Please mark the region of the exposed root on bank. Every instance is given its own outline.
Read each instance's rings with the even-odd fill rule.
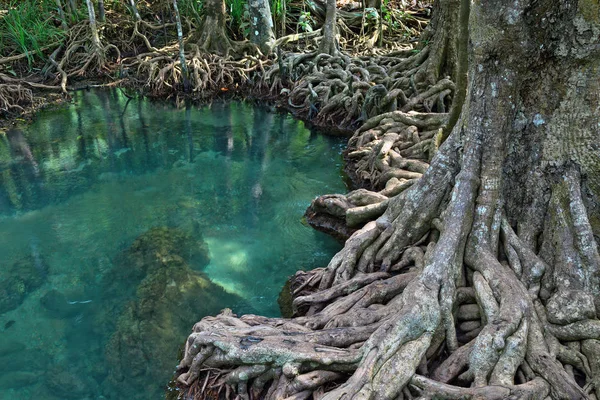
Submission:
[[[190,86],[189,90],[197,97],[212,97],[217,92],[240,89],[251,83],[255,73],[268,67],[271,61],[263,60],[251,55],[236,59],[211,54],[203,53],[198,45],[189,44],[191,50],[186,52],[186,62],[189,73],[188,80]],[[175,94],[185,84],[181,62],[163,49],[161,51],[144,53],[140,54],[133,58],[124,59],[122,65],[123,69],[136,78],[130,78],[134,85],[146,89],[148,93],[155,96]]]
[[[105,45],[101,42],[95,43],[88,21],[83,21],[70,29],[66,47],[59,61],[53,63],[47,73],[52,73],[53,69],[62,74],[63,73],[70,77],[75,76],[83,76],[89,73],[97,74],[110,69],[109,64],[109,55],[113,56],[118,61],[120,58],[120,51],[118,47],[111,43]]]
[[[266,76],[270,83],[287,75],[300,81],[289,90],[290,104],[318,121],[321,112],[338,125],[349,112],[356,118],[366,112],[365,119],[350,141],[347,156],[358,179],[368,187],[342,195],[325,195],[312,202],[313,211],[331,216],[356,229],[326,268],[297,273],[291,281],[294,315],[290,320],[250,316],[236,317],[228,313],[198,322],[186,345],[185,356],[179,366],[179,383],[184,395],[190,395],[190,388],[212,379],[205,368],[217,368],[230,379],[212,380],[212,388],[195,392],[192,399],[206,398],[209,393],[222,393],[228,398],[361,399],[465,398],[598,399],[600,343],[600,258],[581,192],[582,178],[575,167],[568,165],[538,171],[552,196],[531,206],[530,214],[547,222],[526,227],[510,220],[503,193],[503,156],[509,144],[509,121],[490,125],[484,110],[495,107],[496,115],[508,115],[509,102],[486,93],[487,104],[464,114],[441,146],[441,129],[448,120],[447,103],[455,88],[448,78],[431,81],[428,67],[420,71],[414,57],[407,91],[417,86],[416,77],[429,86],[406,93],[403,86],[393,86],[405,76],[401,74],[390,80],[390,69],[371,67],[376,85],[367,66],[347,56],[299,55],[280,59]],[[367,92],[379,96],[379,101],[368,101]],[[387,102],[385,97],[398,88],[393,101]],[[489,90],[495,86],[486,81],[477,83]],[[377,108],[370,116],[369,104]],[[312,381],[312,387],[298,383]]]
[[[31,90],[26,88],[19,84],[0,84],[0,113],[8,113],[20,111],[23,111],[26,106],[33,104],[35,99]]]
[[[416,54],[402,53],[379,57],[352,58],[344,54],[334,57],[324,54],[313,54],[291,55],[282,60],[269,71],[266,78],[273,86],[279,81],[291,80],[297,83],[291,88],[288,99],[289,105],[318,125],[331,125],[347,130],[352,129],[374,117],[391,111],[437,113],[445,113],[451,102],[454,85],[449,79],[443,79],[422,92],[419,87],[426,82],[415,80],[420,68],[427,59],[428,50]],[[436,80],[431,75],[421,74],[423,79]]]
[[[432,166],[410,189],[390,199],[384,215],[355,232],[327,268],[297,273],[291,284],[296,316],[289,320],[247,316],[237,318],[228,312],[215,318],[206,318],[196,325],[186,345],[185,356],[179,366],[182,388],[210,379],[205,368],[219,368],[227,376],[214,382],[210,390],[226,393],[228,398],[314,398],[337,399],[360,398],[478,398],[585,399],[597,390],[600,325],[597,316],[599,257],[580,194],[578,173],[572,169],[554,185],[548,211],[553,217],[543,238],[554,245],[541,251],[552,251],[550,265],[521,240],[503,214],[497,186],[488,184],[499,171],[485,162],[493,149],[482,149],[483,138],[469,143],[461,161],[454,156],[456,143],[450,138],[433,159]],[[358,203],[381,200],[381,194],[360,190],[347,195]],[[565,260],[580,260],[581,271],[574,275],[561,269]],[[564,232],[567,226],[576,226],[576,232]],[[205,398],[207,392],[199,391],[195,398]]]

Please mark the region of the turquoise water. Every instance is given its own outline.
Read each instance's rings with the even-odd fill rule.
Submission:
[[[297,270],[325,266],[340,245],[300,222],[308,203],[318,194],[345,191],[340,174],[342,141],[314,133],[292,117],[243,103],[214,103],[209,107],[176,109],[171,105],[127,98],[118,91],[77,91],[70,106],[41,113],[33,124],[0,135],[0,399],[159,399],[177,361],[177,351],[195,320],[229,306],[236,312],[252,312],[270,316],[280,315],[276,298],[286,278]],[[178,234],[186,244],[172,247],[161,244]],[[210,261],[191,254],[207,247]]]

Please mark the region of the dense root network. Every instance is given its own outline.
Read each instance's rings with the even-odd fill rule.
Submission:
[[[503,399],[508,398],[587,398],[597,391],[600,353],[600,321],[596,320],[600,260],[581,196],[577,171],[571,170],[553,186],[547,212],[553,216],[545,232],[540,254],[536,254],[514,231],[500,207],[494,202],[496,186],[487,185],[479,189],[479,181],[488,182],[493,171],[484,166],[485,153],[480,141],[467,146],[462,163],[455,155],[456,144],[452,136],[434,157],[431,168],[407,190],[382,200],[383,194],[360,189],[347,195],[346,201],[355,204],[382,201],[389,203],[382,216],[363,225],[347,240],[344,248],[326,268],[296,273],[291,286],[295,316],[289,320],[250,316],[236,317],[229,312],[200,321],[186,343],[185,355],[179,366],[180,387],[192,398],[216,397],[219,392],[227,397],[256,398],[467,398]],[[578,273],[568,273],[569,260],[578,262]]]
[[[313,202],[310,212],[338,219],[341,225],[352,229],[338,234],[347,237],[344,247],[325,268],[295,274],[290,285],[294,315],[289,319],[231,315],[230,310],[198,322],[188,340],[176,375],[185,398],[238,398],[410,399],[414,398],[557,399],[598,399],[600,368],[600,257],[585,205],[579,169],[569,164],[537,172],[545,188],[527,214],[540,219],[530,226],[516,225],[505,206],[503,155],[510,143],[510,121],[491,121],[509,114],[512,83],[473,82],[484,91],[485,105],[473,106],[467,98],[466,111],[442,145],[442,129],[448,120],[449,102],[457,89],[446,76],[432,80],[428,54],[436,53],[426,48],[416,55],[378,58],[379,65],[346,56],[307,55],[284,58],[267,73],[267,78],[297,80],[288,92],[289,104],[319,122],[350,128],[355,121],[363,122],[349,142],[348,159],[356,181],[365,187],[343,195],[322,196]]]
[[[23,106],[31,105],[34,101],[34,97],[32,91],[19,84],[0,84],[0,113],[6,113],[16,111],[24,111]]]
[[[279,64],[277,55],[266,56],[254,45],[247,41],[235,41],[228,37],[222,18],[208,16],[182,19],[186,65],[189,75],[184,77],[185,71],[180,64],[174,23],[169,20],[170,13],[158,5],[151,5],[134,20],[123,19],[113,13],[107,14],[107,20],[96,26],[97,35],[88,21],[82,21],[70,27],[61,43],[56,43],[40,49],[48,55],[42,79],[29,77],[10,84],[22,84],[26,88],[61,91],[67,96],[73,81],[90,76],[116,76],[117,80],[108,85],[120,84],[144,89],[146,94],[158,96],[175,95],[183,89],[194,98],[209,98],[220,92],[241,89],[254,91],[263,96],[279,97],[283,88],[293,89],[292,83],[312,72],[314,58],[320,72],[324,63],[313,55],[306,57],[289,53],[278,57],[290,61],[293,71],[278,71]],[[420,3],[390,12],[391,20],[380,25],[378,11],[364,14],[357,10],[340,10],[338,21],[342,48],[354,51],[367,42],[372,46],[383,27],[390,38],[397,37],[400,32],[407,37],[414,37],[427,26],[428,12]],[[384,79],[387,72],[379,70],[375,65],[386,66],[382,59],[368,64],[365,60],[354,59],[351,63],[361,68],[360,72],[345,72],[356,75],[358,94],[352,87],[345,91],[353,97],[353,105],[364,116],[361,103],[369,88],[363,84]],[[312,31],[282,36],[275,43],[275,49],[316,49],[321,38],[321,28]],[[286,18],[286,32],[298,31],[297,26],[303,8],[302,4],[289,3]],[[310,2],[307,9],[312,15],[312,24],[322,25],[325,15],[324,3]],[[392,105],[380,104],[381,87],[376,87],[370,95],[369,113],[373,114],[375,108],[386,108]],[[23,61],[29,54],[20,54],[0,58],[0,64]],[[298,87],[293,100],[304,103],[304,89]],[[355,110],[344,122],[348,125],[357,118]],[[398,91],[393,91],[384,101],[394,102]],[[19,104],[10,102],[4,107],[18,110]],[[317,80],[330,79],[327,74],[312,76]],[[312,81],[319,96],[324,88]],[[155,19],[157,15],[161,16],[162,23],[147,22]],[[398,48],[398,40],[389,43]],[[322,118],[331,110],[323,110]],[[336,94],[339,88],[333,88],[331,92]],[[335,64],[325,60],[325,65]],[[325,96],[321,102],[330,100]],[[345,84],[353,85],[348,79]],[[4,94],[4,100],[11,100]]]

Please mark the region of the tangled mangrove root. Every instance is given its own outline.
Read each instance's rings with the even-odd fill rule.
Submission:
[[[110,69],[108,55],[113,52],[115,60],[119,61],[121,54],[119,48],[111,43],[104,45],[100,40],[96,41],[87,21],[83,21],[70,29],[66,47],[59,62],[53,63],[53,67],[62,75],[65,72],[68,77],[77,76],[83,76],[89,73],[97,74]],[[53,72],[51,67],[49,73]]]
[[[188,81],[190,86],[190,90],[196,97],[213,97],[216,92],[240,89],[253,82],[255,72],[263,70],[272,62],[249,55],[239,59],[235,59],[202,52],[199,46],[192,44],[188,46],[193,50],[187,52],[186,57],[187,70],[189,71]],[[166,48],[159,51],[143,53],[131,58],[124,59],[122,65],[124,71],[135,71],[128,74],[134,85],[144,88],[152,95],[168,95],[183,87],[184,81],[183,71],[180,60],[168,53]]]
[[[401,65],[397,58],[385,67],[367,69],[353,58],[306,55],[283,58],[271,68],[269,79],[299,78],[288,93],[291,103],[316,119],[325,117],[339,125],[349,112],[358,119],[363,111],[366,115],[350,141],[348,156],[357,179],[367,186],[344,195],[323,196],[312,203],[315,210],[336,217],[342,225],[352,228],[342,250],[323,268],[295,274],[290,283],[294,315],[289,319],[267,318],[250,315],[238,317],[228,312],[199,321],[187,341],[177,375],[183,397],[197,399],[219,396],[246,399],[476,399],[598,399],[600,395],[600,257],[597,240],[597,190],[592,187],[597,164],[576,163],[580,158],[564,160],[563,152],[537,154],[523,138],[545,146],[548,133],[561,146],[573,146],[562,120],[573,121],[572,113],[589,117],[597,127],[598,103],[590,99],[597,99],[597,58],[589,57],[581,65],[556,55],[564,75],[547,76],[543,89],[523,90],[539,54],[505,59],[497,56],[525,42],[507,40],[523,34],[519,27],[503,17],[504,7],[492,10],[478,3],[465,2],[480,17],[485,14],[484,28],[469,31],[471,42],[480,40],[477,51],[470,53],[468,95],[457,122],[441,145],[442,130],[449,119],[448,102],[456,88],[444,76],[434,79],[427,58],[438,53],[435,44],[408,58],[393,79],[390,65]],[[517,124],[521,115],[536,115],[536,102],[565,84],[562,76],[577,76],[587,84],[570,87],[554,106],[570,118],[547,119],[542,130],[533,122]],[[362,89],[362,67],[369,74],[359,106],[351,104],[353,96]],[[487,29],[503,32],[506,40],[488,40]],[[505,7],[521,12],[532,4],[506,2]],[[385,96],[399,88],[391,110]],[[571,124],[577,138],[590,134],[584,129]],[[371,91],[380,101],[370,101],[366,92]],[[539,47],[537,32],[528,38]],[[319,116],[333,101],[338,104]],[[515,190],[515,181],[527,188]]]
[[[284,56],[267,72],[265,79],[272,88],[287,87],[284,83],[290,80],[295,82],[288,92],[288,104],[299,114],[309,119],[316,125],[337,127],[342,130],[354,130],[371,118],[391,111],[437,113],[444,114],[449,110],[455,88],[454,83],[446,76],[439,78],[442,63],[440,55],[430,56],[429,46],[420,51],[405,50],[383,56],[353,57],[343,54],[334,57],[324,54],[293,54]],[[432,69],[433,64],[438,68]]]
[[[24,107],[33,104],[35,100],[31,89],[25,88],[19,84],[0,84],[0,113],[9,113],[15,111],[24,111]]]
[[[188,339],[178,378],[184,391],[193,385],[197,398],[206,398],[208,391],[224,394],[226,398],[381,398],[439,397],[450,398],[585,398],[597,389],[600,325],[597,316],[599,258],[580,193],[578,173],[572,168],[553,186],[548,211],[552,216],[541,249],[542,259],[515,232],[494,199],[495,185],[479,186],[479,181],[490,182],[489,174],[499,173],[482,161],[492,155],[483,148],[484,137],[469,144],[461,161],[456,155],[453,135],[434,157],[431,168],[407,190],[385,201],[389,204],[382,216],[364,225],[347,240],[344,249],[333,258],[327,268],[297,273],[291,284],[295,317],[288,320],[249,315],[238,318],[228,312],[201,320]],[[381,194],[360,189],[346,196],[356,204],[383,199]],[[581,274],[565,273],[566,260],[580,260]],[[576,231],[565,229],[575,220]],[[584,381],[583,389],[575,381]],[[551,266],[544,259],[555,260]],[[218,368],[219,378],[212,373]]]

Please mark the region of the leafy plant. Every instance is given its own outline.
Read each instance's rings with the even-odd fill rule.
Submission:
[[[245,0],[226,0],[226,4],[229,14],[231,18],[230,23],[230,28],[234,31],[239,30],[243,23],[244,14],[245,6]]]
[[[0,40],[3,55],[7,55],[11,52],[16,52],[26,54],[29,66],[31,68],[35,55],[42,57],[42,48],[50,44],[58,42],[65,36],[65,33],[57,22],[55,4],[56,3],[45,0],[41,1],[27,0],[11,0],[8,5],[8,11],[0,21]]]
[[[304,31],[307,32],[311,32],[313,31],[313,27],[314,21],[310,13],[311,12],[305,11],[307,12],[301,12],[298,22],[298,26]]]
[[[389,6],[389,0],[382,0],[381,6],[382,16],[384,20],[391,23],[392,21],[392,15]]]
[[[178,3],[181,15],[189,17],[193,19],[197,19],[200,17],[200,13],[203,8],[203,0],[179,0]],[[201,21],[196,21],[199,22]]]

